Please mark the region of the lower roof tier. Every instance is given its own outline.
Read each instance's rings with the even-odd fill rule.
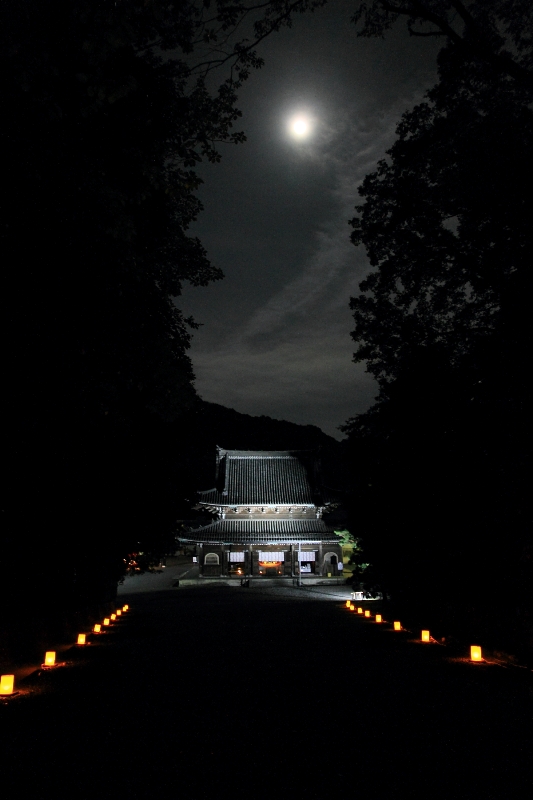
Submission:
[[[186,542],[232,544],[256,544],[304,542],[323,543],[339,543],[340,539],[335,534],[333,529],[328,527],[323,520],[294,520],[288,519],[266,520],[230,520],[226,519],[217,521],[207,526],[178,534],[178,540]]]

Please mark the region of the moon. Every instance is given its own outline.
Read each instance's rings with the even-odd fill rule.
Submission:
[[[291,118],[289,125],[289,129],[292,136],[297,139],[303,139],[308,137],[311,132],[311,125],[309,119],[301,115]]]

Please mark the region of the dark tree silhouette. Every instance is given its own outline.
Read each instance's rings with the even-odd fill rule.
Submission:
[[[158,0],[46,2],[5,2],[1,35],[3,192],[2,237],[5,340],[4,374],[7,391],[5,452],[9,475],[4,487],[4,536],[1,549],[3,602],[20,609],[38,595],[42,619],[58,618],[59,609],[81,607],[110,595],[131,551],[141,549],[156,556],[171,546],[188,443],[183,416],[197,401],[187,350],[194,321],[183,317],[176,302],[184,282],[202,286],[222,276],[209,262],[201,243],[186,231],[202,207],[194,194],[200,182],[193,168],[200,160],[218,161],[220,145],[241,143],[245,136],[233,128],[239,117],[235,93],[251,71],[261,65],[254,44],[289,21],[294,5],[282,0],[256,6],[222,0],[172,4]]]
[[[475,629],[497,625],[487,603],[500,590],[513,597],[515,624],[521,644],[533,645],[532,584],[527,481],[531,453],[530,392],[527,366],[532,343],[528,304],[531,292],[533,139],[532,89],[526,80],[496,66],[479,48],[466,46],[472,35],[479,43],[482,34],[466,22],[460,46],[452,36],[439,56],[440,79],[425,101],[401,118],[396,143],[359,190],[365,201],[352,223],[354,244],[365,244],[374,268],[351,303],[355,319],[356,361],[365,361],[380,385],[378,403],[369,411],[346,424],[354,457],[365,462],[357,470],[369,546],[395,591],[431,600],[443,610],[470,608]],[[515,50],[514,61],[525,71],[531,67],[531,45],[518,3],[471,3],[467,7],[496,53]],[[382,33],[391,18],[390,3],[373,3],[366,6],[366,33]],[[431,19],[421,8],[451,12],[459,3],[398,3],[421,10],[416,19]],[[505,43],[495,28],[503,19],[510,38]]]

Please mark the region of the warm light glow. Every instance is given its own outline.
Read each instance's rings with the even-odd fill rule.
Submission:
[[[350,611],[355,612],[355,610],[356,610],[354,605],[351,605],[350,607]]]
[[[103,621],[103,625],[105,626],[109,626],[110,624],[110,619],[106,617]]]
[[[122,610],[120,609],[116,611],[116,615],[119,616],[123,615],[122,614]]]
[[[401,629],[401,625],[400,621],[394,621],[393,626],[394,624],[394,630],[396,631],[400,631]]]
[[[470,655],[471,661],[482,661],[482,650],[480,646],[471,646],[470,649]]]
[[[359,614],[363,614],[363,608],[359,607],[357,609],[357,613]]]
[[[101,631],[101,624],[95,624],[94,627],[94,633],[100,633]]]
[[[421,633],[421,640],[424,642],[429,642],[430,640],[430,634],[429,630],[422,630]]]
[[[346,607],[348,608],[352,607],[350,606],[352,605],[350,600],[347,600],[346,603]]]
[[[13,693],[14,689],[14,683],[15,675],[2,675],[0,679],[0,695],[9,695]]]
[[[86,643],[86,634],[82,633],[81,632],[78,636],[77,643],[79,645],[85,645]]]
[[[365,617],[369,618],[371,616],[370,612],[371,611],[367,609],[364,613]]]
[[[112,613],[110,619],[113,621],[115,621],[117,617],[116,618],[116,614]]]
[[[45,658],[44,662],[45,666],[54,666],[55,664],[56,656],[56,652],[54,651],[47,651],[45,654]]]
[[[378,623],[381,623],[382,621],[382,616],[381,614],[377,614],[376,616],[376,620],[374,620]]]
[[[124,605],[122,610],[125,612],[129,610],[129,605],[127,604],[125,605]]]

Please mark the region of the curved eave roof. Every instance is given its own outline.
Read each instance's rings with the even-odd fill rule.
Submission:
[[[339,543],[339,538],[335,534],[332,528],[328,527],[323,520],[219,520],[207,526],[179,535],[179,541],[227,544],[270,544],[299,542],[316,543]]]

